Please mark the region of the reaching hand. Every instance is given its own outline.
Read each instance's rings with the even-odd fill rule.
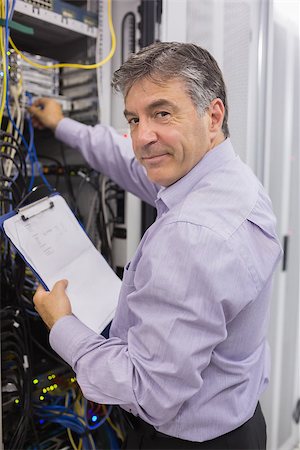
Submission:
[[[65,291],[68,284],[67,280],[61,280],[54,284],[53,288],[50,292],[45,290],[41,285],[39,285],[33,299],[35,306],[35,308],[50,330],[57,320],[64,316],[72,314],[71,305],[68,297]]]
[[[33,126],[39,129],[50,128],[53,132],[60,121],[64,117],[61,106],[56,100],[49,98],[40,98],[35,100],[33,104],[28,108],[28,110],[32,116],[32,120]]]

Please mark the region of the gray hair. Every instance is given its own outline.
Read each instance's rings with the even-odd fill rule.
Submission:
[[[228,118],[228,106],[226,92],[226,88],[221,71],[216,61],[208,51],[194,44],[173,42],[159,42],[153,44],[130,56],[126,62],[114,73],[112,81],[112,86],[115,91],[121,91],[125,98],[134,83],[144,78],[150,79],[155,83],[159,84],[172,79],[181,79],[184,81],[187,93],[200,114],[201,116],[209,106],[211,101],[216,98],[220,98],[224,105],[225,111],[222,128],[225,137],[229,137],[229,131],[227,122]]]

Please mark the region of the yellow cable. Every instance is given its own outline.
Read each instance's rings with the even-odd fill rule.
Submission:
[[[95,446],[95,443],[93,438],[91,434],[88,434],[88,438],[91,444],[92,448],[92,450],[97,450]]]
[[[72,435],[71,430],[70,428],[67,428],[67,433],[71,444],[74,450],[81,450],[82,446],[82,438],[79,439],[79,441],[78,448],[75,443]],[[68,391],[65,397],[65,407],[68,407],[69,398],[69,394]],[[67,416],[70,414],[66,414]],[[57,413],[56,411],[55,413]]]
[[[108,0],[108,21],[111,37],[111,48],[109,53],[107,57],[101,61],[97,63],[93,64],[85,64],[69,63],[61,63],[49,65],[49,66],[36,63],[28,58],[18,49],[10,37],[9,41],[13,49],[28,63],[33,66],[38,68],[47,70],[52,69],[65,67],[72,68],[77,68],[89,70],[98,68],[104,65],[111,59],[114,54],[116,47],[116,37],[113,25],[112,18],[112,0]]]
[[[79,441],[78,448],[75,443],[70,429],[68,427],[67,429],[67,433],[71,444],[74,450],[81,450],[82,446],[82,438],[79,439]]]
[[[0,127],[2,123],[2,122],[5,105],[6,96],[7,84],[6,61],[5,46],[5,39],[3,39],[3,27],[0,27],[0,32],[1,36],[0,38],[0,42],[2,61],[3,82],[2,85],[2,93],[0,111]],[[5,13],[4,2],[5,1],[1,0],[1,18],[4,19],[5,17]]]
[[[3,34],[1,29],[0,33],[1,35],[0,39],[0,43],[2,62],[2,66],[3,78],[1,96],[0,116],[0,127],[2,123],[3,114],[4,112],[6,93],[6,74],[5,57],[5,53],[3,45]]]
[[[115,431],[117,435],[121,440],[122,442],[124,441],[124,437],[121,430],[115,425],[113,423],[109,417],[106,419],[109,424],[114,431]]]
[[[109,416],[106,419],[106,420],[116,433],[118,437],[122,440],[122,442],[124,441],[124,437],[121,430],[112,422]],[[103,403],[102,407],[105,415],[107,414],[107,410],[105,405]]]

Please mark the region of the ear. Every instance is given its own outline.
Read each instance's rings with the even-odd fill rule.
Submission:
[[[211,137],[214,138],[221,132],[222,134],[222,126],[225,112],[225,108],[223,103],[221,99],[217,98],[210,103],[209,109],[208,107],[209,121],[209,130],[211,133]]]

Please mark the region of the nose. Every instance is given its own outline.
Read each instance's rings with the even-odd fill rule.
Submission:
[[[157,134],[155,130],[153,125],[150,120],[142,120],[140,119],[137,127],[136,134],[136,144],[140,147],[146,147],[157,141]]]

